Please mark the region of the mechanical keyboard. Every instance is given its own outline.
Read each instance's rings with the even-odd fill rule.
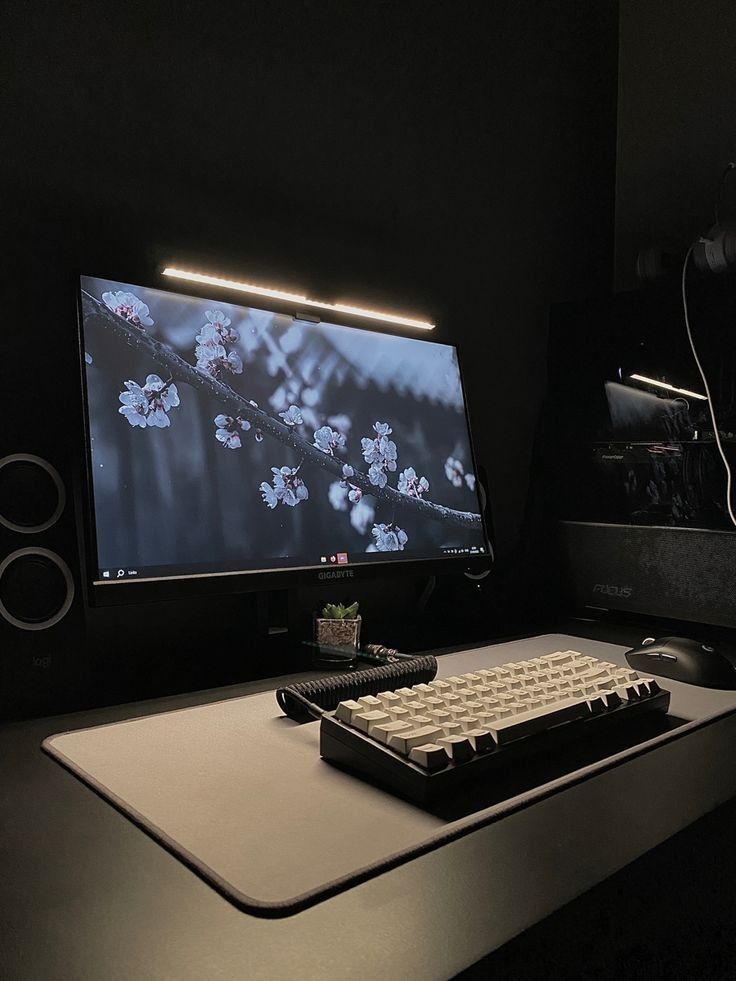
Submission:
[[[565,738],[580,738],[655,711],[666,713],[671,696],[653,678],[641,676],[635,671],[573,651],[562,651],[535,658],[340,702],[335,710],[322,714],[319,751],[325,759],[384,786],[413,802],[428,804],[469,781],[482,781],[495,769],[509,765],[532,752],[548,749]]]

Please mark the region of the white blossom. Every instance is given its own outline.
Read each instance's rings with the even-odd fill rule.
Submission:
[[[285,424],[289,426],[301,425],[304,421],[301,412],[298,406],[291,404],[287,410],[279,413],[279,416],[283,419]]]
[[[172,381],[164,382],[158,375],[150,374],[142,387],[132,380],[125,382],[126,392],[120,393],[118,400],[122,403],[118,411],[125,416],[132,426],[163,428],[169,427],[170,421],[167,412],[180,404],[177,387]]]
[[[376,550],[386,552],[403,550],[408,538],[406,532],[394,524],[387,524],[382,523],[373,525],[372,534],[375,540]]]
[[[312,445],[329,455],[334,455],[335,450],[345,445],[345,436],[333,430],[328,426],[323,426],[314,432],[314,441]]]
[[[217,440],[221,442],[223,446],[231,450],[238,449],[243,445],[238,430],[247,431],[252,427],[249,421],[240,416],[234,417],[224,414],[218,414],[214,420],[216,428],[215,436]]]
[[[234,329],[229,329],[232,320],[219,310],[206,311],[205,315],[210,324],[220,336],[223,340],[234,344],[238,339],[238,334]]]
[[[344,414],[339,414],[328,417],[327,422],[330,426],[347,436],[352,428],[352,423],[350,418]]]
[[[264,482],[260,486],[264,501],[270,508],[274,508],[280,502],[292,508],[309,497],[308,490],[304,482],[298,475],[299,467],[295,468],[284,466],[280,468],[276,467],[271,468],[273,475],[272,479],[273,487]]]
[[[215,434],[217,439],[222,442],[224,447],[232,450],[241,448],[241,440],[238,433],[224,428],[218,428]]]
[[[338,511],[346,511],[348,508],[347,498],[348,500],[348,492],[346,487],[339,481],[335,481],[330,484],[328,491],[328,498],[332,508]]]
[[[399,492],[411,497],[420,498],[429,490],[429,483],[426,477],[419,478],[413,467],[405,469],[399,476],[398,485]]]
[[[355,503],[350,512],[350,520],[351,524],[361,535],[365,534],[369,526],[373,523],[375,516],[375,509],[365,498]]]
[[[463,464],[458,460],[449,456],[445,462],[444,468],[447,479],[456,487],[461,487],[463,482],[464,470]]]
[[[125,416],[130,425],[145,428],[147,424],[147,418],[149,410],[149,403],[140,386],[131,380],[124,384],[129,391],[119,394],[119,400],[122,404],[118,411]]]
[[[467,486],[471,491],[475,490],[476,483],[476,479],[474,473],[467,473],[464,478]]]
[[[140,329],[151,326],[154,322],[149,315],[149,307],[131,292],[120,291],[102,293],[102,301],[111,311]]]
[[[260,483],[260,490],[262,494],[263,500],[268,506],[268,507],[272,509],[276,507],[278,503],[278,499],[272,486],[265,482]]]
[[[374,463],[369,467],[368,476],[370,483],[381,488],[385,487],[387,481],[387,477],[382,465],[379,463]]]
[[[224,345],[224,341],[231,342],[237,340],[237,333],[227,328],[231,321],[220,311],[207,311],[206,315],[210,322],[202,326],[195,339],[197,343],[195,350],[196,361],[196,367],[217,378],[224,369],[236,374],[242,373],[243,368],[242,359],[236,350],[227,351]]]
[[[389,437],[393,429],[386,423],[376,422],[373,427],[376,436],[372,438],[368,437],[362,438],[361,443],[363,458],[369,465],[368,477],[372,484],[381,488],[385,486],[387,482],[386,472],[394,472],[397,468],[397,446]]]

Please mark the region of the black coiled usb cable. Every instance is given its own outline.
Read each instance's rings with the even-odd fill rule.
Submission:
[[[354,699],[367,695],[375,695],[385,690],[411,686],[432,681],[437,673],[437,660],[429,654],[393,662],[382,666],[295,684],[277,690],[276,696],[279,706],[287,716],[297,721],[306,721],[311,717],[318,718],[326,711],[334,709],[342,701]]]

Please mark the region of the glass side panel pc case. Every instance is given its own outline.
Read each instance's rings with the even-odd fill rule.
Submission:
[[[457,353],[455,347],[373,329],[300,319],[297,311],[264,309],[85,276],[81,278],[80,313],[90,493],[89,561],[94,603],[124,602],[147,591],[154,597],[179,596],[183,590],[243,590],[399,572],[483,570],[492,558],[483,518]]]
[[[735,532],[726,510],[726,472],[716,446],[708,401],[687,340],[679,290],[620,294],[603,302],[559,307],[554,311],[550,347],[550,425],[557,454],[554,483],[559,516],[564,519],[625,525]],[[736,336],[733,326],[736,308],[733,291],[718,291],[710,283],[690,288],[691,319],[701,358],[707,373],[723,449],[732,469],[736,468]]]

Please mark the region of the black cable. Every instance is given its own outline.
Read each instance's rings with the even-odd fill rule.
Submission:
[[[324,711],[336,708],[339,702],[402,687],[409,687],[434,680],[437,672],[437,661],[432,655],[423,655],[377,667],[295,684],[278,689],[276,693],[277,702],[284,713],[293,720],[304,721],[312,717],[319,718]]]

